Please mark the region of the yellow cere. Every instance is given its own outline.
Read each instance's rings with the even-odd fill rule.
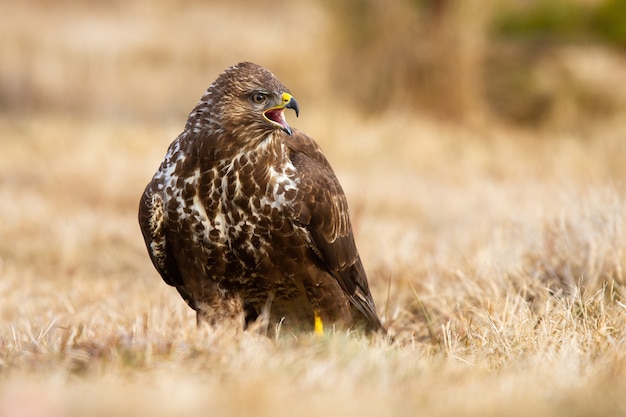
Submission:
[[[292,98],[291,94],[285,92],[285,93],[282,94],[282,101],[283,105],[286,105]]]

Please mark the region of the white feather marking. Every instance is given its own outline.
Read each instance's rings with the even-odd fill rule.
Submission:
[[[194,171],[194,175],[189,177],[184,180],[185,184],[191,184],[195,183],[199,180],[200,176],[200,169],[198,168],[197,167]]]
[[[226,232],[226,219],[221,210],[218,210],[213,220],[213,227],[219,231],[220,237],[220,241],[224,241],[227,239]]]
[[[208,223],[208,217],[204,206],[200,200],[199,194],[195,194],[193,198],[193,208],[197,211],[199,215],[199,219],[203,225],[207,234],[210,230],[210,226]]]

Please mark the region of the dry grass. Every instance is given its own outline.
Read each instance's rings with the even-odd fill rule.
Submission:
[[[626,384],[624,277],[625,214],[623,191],[609,180],[621,172],[606,173],[607,149],[623,146],[619,137],[599,138],[597,142],[580,142],[573,138],[558,138],[548,143],[521,137],[488,140],[426,122],[386,119],[365,126],[346,120],[335,132],[354,131],[354,138],[371,144],[350,157],[349,138],[324,143],[345,185],[353,207],[358,240],[378,304],[396,338],[394,342],[334,334],[321,339],[304,335],[270,340],[250,334],[237,335],[224,328],[213,333],[195,329],[193,315],[171,288],[165,287],[147,259],[135,219],[136,199],[176,127],[114,124],[56,118],[1,119],[1,129],[12,141],[3,143],[0,247],[2,284],[0,409],[3,415],[33,409],[47,415],[169,415],[215,409],[224,415],[293,413],[312,416],[330,411],[343,415],[453,414],[603,414],[625,412],[622,394]],[[407,139],[394,144],[386,143],[396,123]],[[548,296],[547,286],[567,290],[568,296]],[[574,289],[556,284],[574,279],[584,283]],[[555,161],[540,171],[542,159]]]
[[[8,416],[256,414],[393,416],[402,415],[626,415],[626,258],[625,119],[619,118],[580,132],[520,132],[487,122],[470,128],[449,125],[399,111],[364,120],[345,106],[325,106],[315,91],[326,77],[318,74],[315,85],[299,94],[306,84],[294,68],[284,76],[303,106],[301,117],[291,123],[318,138],[341,179],[350,202],[357,238],[377,304],[395,339],[338,334],[321,337],[284,335],[274,341],[251,333],[235,334],[230,329],[196,330],[193,315],[173,289],[163,283],[148,260],[135,219],[139,195],[200,92],[194,90],[202,72],[206,84],[220,68],[189,70],[163,52],[165,68],[130,52],[135,65],[122,61],[109,77],[124,88],[111,92],[86,78],[84,90],[74,87],[64,96],[69,81],[61,77],[48,89],[37,74],[26,75],[40,104],[16,103],[21,111],[8,110],[0,116],[0,415]],[[92,61],[61,41],[54,45],[55,35],[31,44],[31,62],[40,62],[43,50],[61,51],[77,58],[68,65],[78,70]],[[57,20],[66,15],[55,9],[36,14],[25,26]],[[180,71],[192,78],[175,81],[181,90],[171,105],[168,77]],[[147,32],[168,20],[155,11],[140,22]],[[0,26],[17,39],[28,39],[27,30],[13,21]],[[4,67],[3,83],[29,54],[13,50],[23,56]],[[217,56],[216,62],[237,60],[247,47]],[[152,64],[155,83],[146,88],[141,82]],[[125,99],[125,87],[149,93]],[[139,115],[125,116],[106,108],[133,109]],[[89,105],[84,94],[98,93],[101,103]],[[177,55],[191,59],[194,49],[180,48]],[[138,3],[128,13],[134,18],[145,12]],[[295,6],[285,12],[292,17],[303,11]],[[163,51],[174,49],[166,38]],[[320,29],[300,28],[309,35]]]

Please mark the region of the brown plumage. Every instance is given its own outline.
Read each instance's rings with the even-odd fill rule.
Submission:
[[[197,313],[198,323],[206,322],[212,325],[225,322],[244,328],[260,317],[271,327],[279,323],[291,329],[321,329],[321,324],[377,330],[383,328],[377,315],[364,270],[354,241],[345,195],[332,169],[316,143],[305,134],[289,127],[282,113],[287,107],[299,112],[298,106],[286,87],[267,70],[253,63],[241,63],[229,68],[214,81],[189,116],[184,130],[170,146],[164,160],[144,192],[139,205],[139,222],[151,260],[166,283],[175,287],[184,299]]]

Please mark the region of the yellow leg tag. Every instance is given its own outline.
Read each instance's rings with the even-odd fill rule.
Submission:
[[[323,322],[318,312],[316,310],[314,313],[314,333],[319,335],[323,335],[324,331],[323,326]]]

